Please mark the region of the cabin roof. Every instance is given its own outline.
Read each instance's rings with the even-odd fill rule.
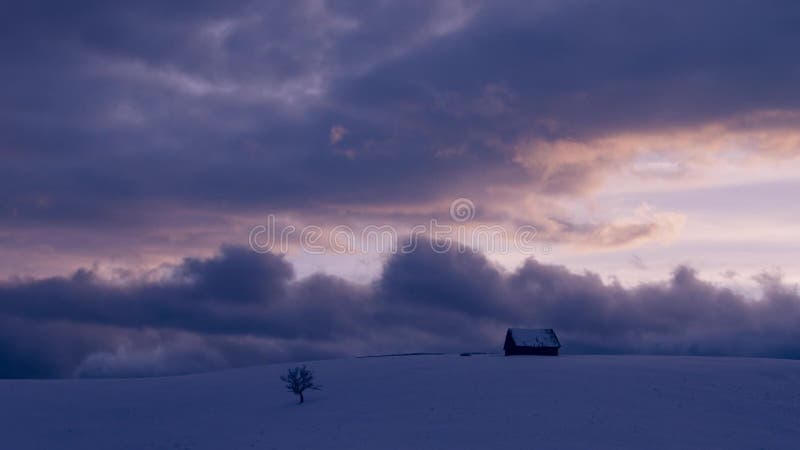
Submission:
[[[515,345],[519,347],[554,347],[559,348],[560,344],[556,335],[553,329],[535,329],[513,328],[508,328]]]

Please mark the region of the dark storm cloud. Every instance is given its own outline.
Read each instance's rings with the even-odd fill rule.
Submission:
[[[630,1],[492,2],[22,2],[4,7],[0,19],[0,236],[5,249],[34,248],[40,235],[58,229],[58,248],[96,248],[125,234],[135,244],[148,226],[168,230],[153,239],[203,235],[203,222],[186,231],[181,215],[196,210],[206,225],[231,213],[295,210],[310,214],[350,214],[336,205],[381,206],[394,203],[423,203],[467,195],[479,201],[489,191],[555,196],[584,192],[623,158],[611,147],[594,156],[559,159],[559,153],[589,151],[546,143],[725,121],[747,129],[753,111],[798,110],[800,94],[795,53],[800,43],[800,5],[791,1],[642,3]],[[263,362],[375,352],[494,349],[506,325],[557,327],[569,351],[728,354],[800,357],[798,295],[779,281],[765,276],[759,303],[701,281],[689,268],[678,268],[670,282],[627,288],[532,261],[512,274],[501,272],[480,255],[420,251],[390,258],[377,282],[364,286],[323,274],[296,280],[291,265],[281,258],[227,246],[214,259],[187,259],[159,277],[110,282],[85,269],[70,276],[0,283],[0,376],[106,376],[174,373]],[[559,222],[564,234],[601,234],[610,246],[657,232],[649,224],[588,228]],[[519,143],[528,143],[526,158],[519,158]],[[76,239],[81,232],[106,239]],[[334,127],[348,132],[331,139]]]
[[[71,277],[11,282],[0,285],[0,375],[7,377],[147,375],[188,372],[257,363],[372,353],[424,351],[497,351],[507,326],[556,327],[567,352],[699,354],[800,357],[800,299],[796,290],[767,275],[760,279],[764,293],[758,301],[702,281],[690,268],[679,267],[668,282],[642,285],[628,289],[616,284],[608,284],[592,273],[574,274],[561,267],[530,261],[513,273],[504,273],[479,254],[451,252],[439,253],[422,244],[414,253],[394,255],[386,264],[379,279],[366,286],[321,274],[293,280],[291,268],[280,256],[255,254],[239,248],[224,248],[218,256],[206,260],[188,259],[160,278],[130,280],[126,283],[109,284],[84,270]]]
[[[214,2],[169,3],[157,2],[27,2],[8,7],[0,20],[2,59],[0,91],[0,217],[8,225],[141,226],[143,213],[167,216],[174,207],[223,210],[310,209],[333,203],[409,202],[459,193],[479,196],[487,187],[532,185],[548,195],[582,191],[588,174],[616,161],[563,166],[549,182],[537,184],[545,169],[521,166],[511,149],[520,139],[592,136],[615,131],[692,124],[765,109],[797,109],[799,98],[794,53],[800,42],[800,7],[794,2],[569,2],[434,3]],[[340,142],[330,143],[329,130],[339,124],[350,131]]]

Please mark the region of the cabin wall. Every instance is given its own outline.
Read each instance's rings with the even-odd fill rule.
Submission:
[[[515,345],[514,340],[512,339],[510,331],[508,331],[506,335],[506,336],[503,348],[507,356],[508,354],[509,349],[511,349],[515,347]]]
[[[505,349],[505,356],[518,355],[536,355],[557,356],[559,353],[559,349],[556,347],[529,347],[507,346]]]

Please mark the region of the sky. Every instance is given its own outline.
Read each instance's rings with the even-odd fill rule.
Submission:
[[[800,5],[790,1],[650,1],[158,2],[27,2],[6,6],[0,26],[0,376],[31,377],[158,375],[268,362],[383,352],[493,350],[506,326],[556,327],[566,351],[703,354],[799,357],[800,214],[793,194],[800,191],[800,68],[795,53],[800,44]],[[419,225],[431,230],[433,222],[457,231],[456,245],[482,226],[506,229],[503,248],[442,248],[440,236],[413,234]],[[362,238],[369,228],[392,231],[395,245],[416,242],[412,251],[389,251]],[[266,248],[259,230],[296,231],[278,246]],[[351,231],[357,251],[336,251],[335,230]],[[523,246],[516,231],[531,230]],[[318,238],[309,251],[309,233]]]

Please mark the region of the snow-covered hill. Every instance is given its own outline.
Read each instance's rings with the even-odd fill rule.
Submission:
[[[283,387],[278,378],[290,365],[275,365],[195,375],[147,379],[85,380],[0,380],[0,448],[17,450],[34,449],[195,449],[452,449],[555,448],[588,449],[610,448],[800,449],[800,361],[762,359],[638,356],[506,357],[486,354],[482,356],[418,356],[331,360],[308,363],[324,388],[310,393],[302,406]]]

